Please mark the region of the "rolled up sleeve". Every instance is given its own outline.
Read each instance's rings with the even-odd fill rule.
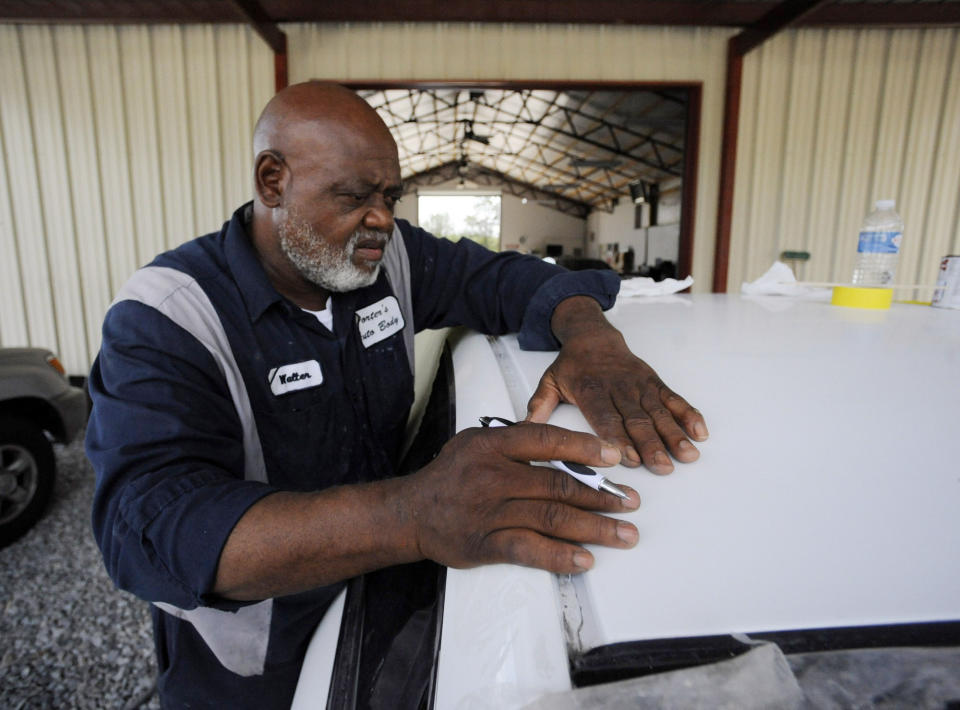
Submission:
[[[578,294],[594,297],[605,311],[612,306],[619,290],[620,279],[614,271],[569,271],[535,257],[514,252],[493,252],[467,239],[454,243],[434,236],[399,219],[398,221],[411,264],[416,330],[461,325],[492,335],[518,331],[521,348],[540,350],[556,350],[560,345],[550,330],[550,321],[554,308],[564,299]]]
[[[124,301],[113,306],[105,319],[102,348],[88,380],[93,406],[87,430],[86,449],[97,475],[92,514],[94,532],[108,571],[117,586],[149,601],[163,601],[185,609],[206,606],[237,608],[238,604],[217,598],[213,593],[220,553],[235,524],[253,504],[276,489],[266,484],[243,480],[244,456],[240,422],[222,375],[204,346],[157,311],[138,302]]]
[[[567,271],[554,276],[540,286],[528,303],[518,335],[518,342],[521,348],[527,350],[558,350],[561,344],[553,334],[550,325],[553,311],[561,301],[574,296],[582,295],[594,298],[604,311],[613,306],[620,288],[620,278],[613,270],[585,270],[572,272]]]

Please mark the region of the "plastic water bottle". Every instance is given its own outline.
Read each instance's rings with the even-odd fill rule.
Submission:
[[[903,224],[902,220],[895,210],[895,200],[877,200],[874,209],[864,219],[859,234],[858,254],[853,273],[852,283],[857,286],[888,286],[892,284],[895,276],[902,238]]]

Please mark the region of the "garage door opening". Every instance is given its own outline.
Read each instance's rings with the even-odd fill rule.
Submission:
[[[465,238],[476,242],[492,250],[500,251],[501,198],[499,193],[476,193],[468,194],[446,193],[425,193],[421,192],[418,197],[418,211],[420,226],[435,235],[455,241]]]
[[[483,241],[497,248],[544,256],[602,262],[625,276],[684,277],[692,271],[694,210],[696,195],[701,89],[698,82],[396,82],[351,84],[381,115],[397,142],[405,198],[396,211],[397,216],[441,234],[463,232],[419,210],[419,198],[444,193],[498,192],[501,196],[499,233],[480,232]]]

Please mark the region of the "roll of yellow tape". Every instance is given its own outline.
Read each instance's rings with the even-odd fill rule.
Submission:
[[[840,306],[867,309],[889,309],[892,303],[893,289],[873,287],[857,287],[835,286],[833,290],[831,304]]]

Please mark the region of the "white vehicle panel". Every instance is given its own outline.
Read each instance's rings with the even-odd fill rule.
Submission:
[[[564,626],[583,620],[570,642],[580,650],[618,642],[768,631],[960,620],[960,574],[952,552],[960,547],[960,441],[956,435],[960,377],[960,312],[895,304],[890,311],[863,311],[783,298],[696,295],[621,300],[607,315],[631,346],[672,387],[705,414],[711,434],[695,464],[679,464],[668,477],[621,466],[602,469],[609,480],[636,488],[644,501],[638,511],[617,515],[638,525],[641,542],[630,551],[591,546],[597,565],[570,584],[542,571],[506,565],[447,571],[435,703],[438,710],[521,708],[545,695],[571,690]],[[462,332],[452,337],[457,431],[478,425],[481,415],[522,419],[525,403],[556,354],[520,351],[515,335],[496,338]],[[320,627],[309,651],[293,708],[324,707],[341,614],[342,597]],[[571,429],[591,431],[580,411],[561,404],[549,421]]]
[[[504,710],[521,707],[546,693],[568,690],[571,686],[553,575],[543,571],[508,565],[496,565],[466,570],[449,569],[447,573],[435,708],[439,709]],[[486,337],[472,333],[463,336],[452,348],[457,406],[456,431],[479,425],[479,416],[501,413],[506,416],[514,416],[500,370]]]
[[[730,633],[960,619],[960,574],[952,551],[960,548],[960,440],[957,436],[957,408],[960,401],[960,314],[898,303],[889,311],[873,312],[773,298],[751,300],[734,296],[697,296],[620,302],[608,315],[632,348],[674,388],[705,414],[711,434],[695,464],[679,464],[669,477],[620,466],[603,471],[612,480],[637,488],[643,501],[639,511],[620,516],[638,525],[641,542],[630,552],[595,546],[596,566],[582,578],[599,627],[589,634],[600,643]],[[510,337],[503,339],[529,388],[535,385],[550,358],[544,353],[522,353]],[[589,430],[578,410],[562,405],[550,423]]]
[[[291,710],[313,710],[326,707],[337,647],[346,594],[345,588],[333,601],[313,635],[307,650],[296,690],[291,706]]]

